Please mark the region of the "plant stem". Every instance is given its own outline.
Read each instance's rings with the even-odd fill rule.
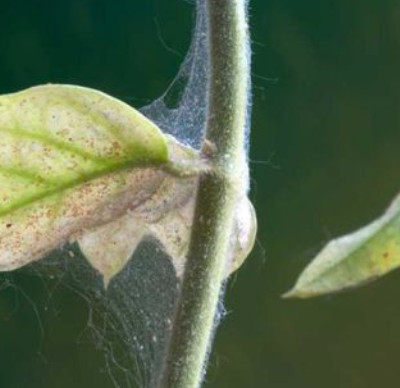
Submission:
[[[213,337],[220,296],[222,292],[233,224],[235,207],[240,196],[243,196],[247,188],[247,171],[245,149],[245,136],[249,82],[249,64],[246,16],[247,0],[205,0],[208,24],[210,59],[210,72],[206,139],[215,145],[212,161],[213,165],[212,171],[202,175],[199,182],[193,228],[180,298],[177,305],[167,355],[167,361],[161,375],[159,388],[196,388],[200,386]],[[202,152],[207,153],[205,145]]]

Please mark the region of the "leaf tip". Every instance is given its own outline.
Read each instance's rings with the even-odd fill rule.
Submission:
[[[293,288],[288,291],[282,294],[281,297],[283,299],[289,299],[296,298],[296,290],[297,289]]]
[[[295,285],[295,286],[285,293],[281,295],[281,298],[286,299],[306,299],[308,298],[315,297],[322,294],[323,293],[318,290],[311,288]]]

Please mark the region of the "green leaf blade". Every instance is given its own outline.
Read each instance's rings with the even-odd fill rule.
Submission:
[[[30,182],[26,179],[27,190],[16,190],[10,195],[0,197],[0,214],[22,202],[27,192],[33,191],[32,198],[47,194],[50,188],[54,191],[57,187],[61,190],[119,169],[142,165],[159,165],[168,162],[168,153],[165,138],[157,127],[135,110],[121,102],[100,92],[80,87],[59,85],[48,85],[28,89],[21,92],[0,97],[0,171],[13,171],[31,178]],[[1,187],[9,191],[14,184],[13,179],[1,179]]]
[[[69,239],[75,240],[86,229],[112,221],[145,199],[158,188],[165,178],[164,166],[168,166],[170,159],[167,139],[155,125],[135,110],[122,102],[95,90],[66,85],[48,85],[31,88],[17,93],[0,96],[0,270],[11,270],[38,259],[51,250],[61,246]]]
[[[400,266],[400,201],[398,197],[382,216],[370,224],[350,234],[331,241],[306,268],[299,277],[293,289],[284,295],[284,297],[292,297],[305,298],[339,292],[351,288],[357,287],[381,277]]]

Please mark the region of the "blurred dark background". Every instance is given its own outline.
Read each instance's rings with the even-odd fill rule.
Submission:
[[[210,388],[390,388],[399,386],[400,326],[400,272],[394,272],[379,282],[345,294],[305,301],[281,300],[280,295],[291,287],[301,270],[330,238],[353,230],[379,215],[400,189],[400,75],[400,2],[381,0],[252,0],[250,14],[253,44],[254,105],[251,144],[252,197],[258,214],[259,228],[257,247],[244,267],[229,282],[226,298],[227,315],[219,328],[205,387]],[[190,41],[194,7],[182,0],[32,0],[0,0],[0,92],[5,93],[48,82],[75,83],[103,90],[138,107],[147,104],[164,91],[176,73]],[[33,277],[15,274],[12,287],[5,287],[0,293],[0,386],[6,388],[114,387],[105,374],[102,353],[93,345],[77,340],[87,324],[87,308],[78,294],[57,291],[56,314],[46,314],[44,306],[49,290]]]

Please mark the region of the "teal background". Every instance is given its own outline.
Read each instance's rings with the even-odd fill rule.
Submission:
[[[259,217],[258,245],[242,270],[230,280],[226,297],[227,314],[219,329],[205,388],[390,388],[399,386],[400,324],[400,273],[395,272],[375,284],[340,295],[304,301],[281,300],[280,295],[291,287],[301,270],[330,238],[353,230],[379,215],[399,190],[400,140],[400,3],[395,1],[357,0],[252,0],[250,14],[253,43],[254,104],[251,143],[252,198]],[[163,92],[174,76],[189,44],[193,16],[190,4],[182,0],[31,0],[0,0],[0,92],[4,93],[47,82],[73,83],[98,88],[137,106],[146,104]],[[6,388],[114,387],[105,373],[102,352],[87,341],[79,341],[88,317],[85,301],[72,292],[60,291],[51,299],[52,313],[46,314],[45,308],[49,303],[49,291],[42,278],[16,274],[6,278],[0,296],[0,386]]]

